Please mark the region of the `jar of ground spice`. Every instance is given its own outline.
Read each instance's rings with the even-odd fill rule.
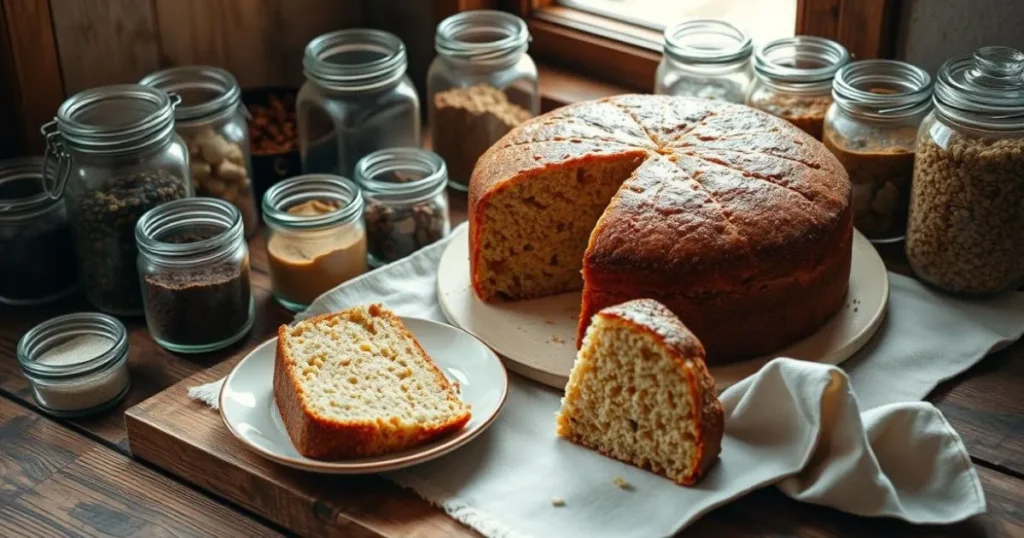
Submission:
[[[752,79],[751,58],[753,51],[752,39],[736,27],[722,20],[700,19],[686,21],[674,26],[667,27],[664,32],[664,53],[656,73],[654,94],[661,94],[711,99],[743,104]]]
[[[364,273],[367,268],[367,239],[362,217],[364,204],[359,187],[350,180],[339,176],[312,174],[287,179],[272,186],[264,196],[262,208],[267,230],[267,249],[272,291],[276,300],[289,309],[295,311],[303,310],[321,294],[354,277]]]
[[[933,94],[934,111],[925,118],[920,128],[915,160],[906,243],[906,253],[911,267],[920,278],[948,291],[966,294],[991,294],[1018,288],[1024,283],[1024,52],[1006,47],[984,47],[970,55],[952,58],[940,67]]]
[[[834,101],[825,117],[823,142],[845,167],[852,185],[852,206],[854,226],[869,239],[879,243],[900,241],[905,234],[918,126],[931,109],[931,78],[924,70],[906,63],[892,60],[864,60],[845,65],[836,75],[833,86]]]
[[[138,263],[148,328],[155,341],[164,348],[181,353],[201,353],[223,348],[241,339],[251,328],[254,318],[254,306],[250,285],[249,250],[244,239],[242,217],[236,207],[222,200],[210,198],[194,198],[170,202],[150,210],[137,222],[136,235],[139,251]]]
[[[189,172],[188,149],[174,130],[174,107],[178,99],[161,90],[141,85],[115,85],[86,90],[67,99],[59,108],[55,120],[41,128],[47,139],[47,162],[44,166],[53,197],[63,197],[71,222],[83,285],[88,300],[99,310],[119,315],[137,315],[142,313],[142,301],[136,264],[135,224],[144,212],[163,203],[194,195]]]
[[[78,273],[70,227],[63,201],[49,197],[42,181],[42,158],[23,158],[0,162],[0,303],[12,305],[35,305],[55,301],[73,292],[78,281]]]
[[[189,149],[191,178],[196,195],[216,197],[234,204],[241,213],[246,237],[250,237],[257,231],[259,222],[252,182],[252,171],[247,120],[248,113],[241,102],[241,90],[234,76],[222,69],[208,66],[182,66],[156,72],[145,77],[139,83],[177,94],[182,101],[175,109],[175,128]]]
[[[128,366],[129,346],[126,328],[115,318],[100,313],[76,313],[53,318],[28,331],[20,340],[17,347],[17,360],[23,374],[29,382],[36,402],[45,411],[58,417],[78,417],[100,413],[117,406],[126,396],[130,387]]]
[[[817,139],[821,140],[825,114],[832,102],[832,82],[837,71],[851,60],[847,50],[840,44],[825,38],[809,36],[797,36],[768,42],[756,52],[754,62],[755,79],[747,94],[746,104],[787,120]]]
[[[427,77],[428,120],[433,148],[447,163],[452,186],[460,190],[466,190],[477,159],[495,142],[518,124],[538,114],[540,106],[537,67],[527,52],[530,37],[525,21],[509,13],[486,10],[473,10],[454,15],[442,21],[436,30],[435,47],[438,54],[430,66]]]
[[[446,187],[448,180],[445,162],[436,154],[425,150],[406,148],[393,148],[375,152],[361,159],[356,168],[356,180],[360,185],[365,202],[365,218],[370,266],[378,267],[397,260],[441,239],[450,232],[450,223]]]

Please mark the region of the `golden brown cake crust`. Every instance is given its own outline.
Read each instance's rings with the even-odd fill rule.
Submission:
[[[849,180],[841,165],[821,143],[783,120],[745,106],[667,96],[625,95],[569,106],[524,123],[504,137],[479,159],[470,186],[471,273],[478,296],[484,297],[476,268],[488,201],[509,186],[546,170],[604,159],[645,158],[644,162],[623,185],[594,229],[583,262],[584,289],[579,334],[581,339],[591,316],[600,309],[633,298],[650,297],[667,304],[704,343],[711,363],[726,362],[773,351],[817,329],[842,306],[848,282],[852,233]],[[754,308],[768,303],[771,315],[761,315]],[[718,323],[732,315],[735,323]]]

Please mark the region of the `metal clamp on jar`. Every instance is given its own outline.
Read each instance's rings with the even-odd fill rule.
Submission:
[[[663,57],[657,69],[654,93],[679,96],[713,99],[742,104],[752,79],[751,60],[753,49],[752,39],[733,25],[721,20],[704,19],[684,22],[664,30],[664,42]]]
[[[137,315],[142,313],[142,301],[136,264],[135,224],[146,211],[165,202],[193,196],[188,167],[188,152],[183,140],[174,132],[174,108],[181,100],[161,90],[141,85],[113,85],[86,90],[67,99],[59,108],[55,120],[41,127],[47,141],[44,172],[52,182],[49,192],[54,199],[63,196],[71,221],[86,297],[97,309],[119,315]]]

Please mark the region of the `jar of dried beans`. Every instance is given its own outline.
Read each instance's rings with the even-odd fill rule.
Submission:
[[[824,144],[842,163],[849,175],[852,186],[853,219],[855,227],[869,239],[878,243],[900,241],[905,233],[918,126],[931,109],[931,78],[924,70],[906,63],[890,60],[864,60],[845,65],[836,75],[833,85],[834,102],[826,114],[823,139]]]
[[[436,154],[425,150],[406,148],[393,148],[375,152],[363,158],[357,165],[356,177],[365,200],[365,219],[370,266],[378,267],[409,255],[421,248],[437,241],[449,233],[450,225],[446,187],[448,180],[445,162]]]
[[[787,120],[817,139],[821,140],[825,114],[832,102],[832,82],[837,71],[851,60],[847,50],[840,44],[825,38],[809,36],[797,36],[773,41],[760,48],[755,55],[754,64],[755,79],[747,94],[746,104]]]
[[[191,179],[197,195],[216,197],[234,204],[241,213],[246,238],[256,232],[259,222],[252,185],[252,172],[247,123],[248,112],[241,103],[241,91],[235,78],[228,72],[220,68],[204,66],[183,66],[160,71],[147,76],[139,83],[178,94],[182,101],[175,109],[175,129],[184,140],[189,150]]]
[[[71,222],[86,298],[99,310],[120,315],[142,314],[142,301],[136,264],[135,224],[146,211],[163,203],[194,195],[188,167],[188,151],[183,140],[174,132],[174,107],[179,99],[159,89],[140,85],[113,85],[86,90],[69,98],[58,108],[56,119],[41,128],[47,139],[47,156],[43,168],[50,181],[52,198],[63,196]]]
[[[655,94],[661,94],[713,99],[743,104],[747,89],[752,79],[751,67],[752,39],[736,27],[724,21],[708,19],[687,21],[666,29],[664,33],[664,54],[656,72]]]
[[[530,37],[526,24],[521,18],[508,13],[486,10],[475,10],[456,14],[442,21],[436,30],[435,47],[438,54],[430,66],[427,77],[428,120],[433,148],[446,161],[453,187],[466,191],[476,161],[491,145],[517,125],[539,113],[540,104],[537,67],[527,52]]]
[[[949,291],[967,294],[990,294],[1018,288],[1024,283],[1024,52],[1007,47],[984,47],[969,55],[950,59],[939,69],[933,98],[935,109],[922,123],[917,144],[906,244],[907,257],[915,273],[924,280]]]

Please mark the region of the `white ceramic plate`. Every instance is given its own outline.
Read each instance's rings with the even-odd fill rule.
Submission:
[[[320,473],[341,474],[377,473],[406,467],[430,460],[450,452],[469,442],[485,430],[496,418],[506,399],[508,384],[507,374],[499,359],[488,347],[466,332],[450,326],[427,320],[402,317],[403,321],[430,356],[450,380],[459,383],[463,401],[471,406],[472,417],[462,430],[412,449],[383,456],[335,461],[322,461],[304,457],[295,449],[285,429],[273,397],[272,380],[277,339],[272,339],[262,344],[239,362],[226,379],[220,394],[220,412],[225,423],[233,435],[251,448],[267,458],[287,466]]]
[[[489,304],[478,299],[471,289],[467,227],[462,227],[449,244],[440,261],[438,281],[438,297],[442,309],[448,319],[479,338],[505,358],[506,367],[515,372],[555,388],[564,388],[575,357],[575,342],[581,295],[575,292],[534,300]],[[844,307],[816,333],[770,356],[709,368],[719,388],[725,388],[752,374],[773,358],[783,356],[837,365],[851,356],[869,340],[883,319],[888,297],[888,280],[884,263],[868,240],[855,230],[854,235],[850,284]]]

